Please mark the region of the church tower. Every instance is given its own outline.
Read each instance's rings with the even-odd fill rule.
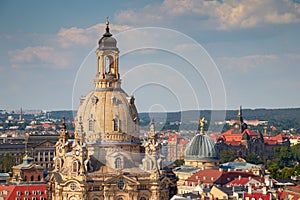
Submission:
[[[92,156],[102,163],[111,167],[120,169],[127,167],[138,166],[141,158],[139,157],[141,143],[139,139],[139,119],[133,96],[129,96],[121,89],[121,81],[119,71],[119,50],[117,47],[117,42],[110,32],[109,23],[108,18],[106,21],[106,29],[98,43],[98,47],[96,51],[96,75],[94,81],[95,88],[88,95],[81,99],[81,103],[78,110],[75,123],[76,128],[79,129],[79,121],[81,121],[89,153]]]
[[[69,139],[64,120],[64,118],[60,132],[59,140],[56,145],[55,169],[50,173],[48,187],[49,194],[47,199],[58,200],[79,200],[83,199],[92,200],[167,200],[175,193],[176,183],[175,179],[170,179],[168,173],[162,169],[161,161],[159,151],[160,147],[154,125],[154,121],[151,123],[148,142],[143,145],[139,137],[139,119],[137,110],[134,103],[134,97],[128,95],[121,89],[121,81],[119,71],[119,51],[116,45],[117,43],[110,32],[109,23],[106,19],[106,29],[98,43],[98,48],[96,51],[96,75],[94,81],[95,89],[81,99],[76,118],[75,119],[75,127],[74,140]]]

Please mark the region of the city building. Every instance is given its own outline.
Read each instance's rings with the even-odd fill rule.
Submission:
[[[216,149],[216,145],[210,137],[204,133],[204,117],[200,121],[200,131],[192,138],[187,147],[185,153],[185,160],[184,158],[185,163],[184,165],[174,170],[174,172],[177,176],[179,180],[177,181],[178,194],[183,194],[188,193],[193,191],[198,184],[194,184],[192,188],[188,183],[187,185],[187,180],[195,174],[196,174],[201,170],[206,169],[210,170],[211,169],[217,169],[219,165],[219,155]]]
[[[13,167],[12,178],[10,182],[8,181],[0,185],[0,199],[3,200],[47,200],[47,185],[43,177],[43,168],[40,166],[35,164],[33,158],[29,157],[27,153],[26,153],[21,164]]]
[[[169,137],[167,141],[167,152],[166,161],[174,161],[178,159],[184,159],[185,155],[185,150],[189,141],[189,140],[184,138],[180,135],[176,133],[175,133]]]
[[[35,163],[41,166],[46,170],[52,170],[53,168],[54,163],[53,159],[55,155],[55,145],[58,140],[59,135],[55,134],[28,134],[30,135],[26,136],[26,142],[25,140],[27,150],[29,154],[33,157]]]
[[[236,157],[246,157],[250,152],[262,158],[272,159],[274,156],[274,148],[278,146],[290,146],[289,139],[282,134],[275,136],[267,136],[266,132],[262,133],[256,132],[249,129],[247,124],[243,119],[242,112],[242,108],[240,107],[236,121],[232,124],[231,129],[223,133],[218,137],[217,142],[217,148],[219,153],[224,152],[228,150],[233,150]]]
[[[96,77],[94,81],[95,88],[96,89],[80,100],[80,104],[75,121],[75,135],[73,141],[69,140],[69,135],[65,127],[64,119],[59,135],[59,139],[55,146],[54,170],[48,175],[48,187],[49,193],[48,198],[54,200],[77,200],[81,199],[102,200],[125,200],[129,199],[144,200],[170,199],[176,192],[176,184],[168,176],[169,173],[161,168],[160,145],[153,121],[151,124],[147,139],[142,143],[139,137],[139,117],[134,102],[134,97],[128,95],[121,89],[121,80],[119,72],[119,51],[116,45],[117,41],[113,38],[109,28],[109,23],[107,19],[106,24],[106,31],[103,36],[99,41],[99,46],[96,51],[97,65],[97,70]]]
[[[35,160],[33,158],[28,156],[27,153],[26,153],[23,159],[23,162],[20,164],[16,166],[13,166],[13,171],[12,182],[16,183],[25,182],[32,182],[43,181],[43,170],[44,170],[40,165],[36,165],[33,161]]]

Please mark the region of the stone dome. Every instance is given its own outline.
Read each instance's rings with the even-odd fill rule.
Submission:
[[[117,42],[115,38],[110,36],[108,37],[103,36],[99,41],[98,43],[99,45],[99,49],[104,49],[104,48],[108,49],[112,48],[113,49],[117,48]]]
[[[134,104],[134,98],[128,95],[120,88],[97,88],[96,90],[89,93],[86,97],[82,97],[79,108],[77,114],[77,122],[81,121],[85,135],[86,142],[91,143],[103,143],[107,141],[112,142],[134,142],[135,138],[138,137],[139,131],[139,124],[138,113],[136,108]],[[115,133],[121,137],[109,138],[105,135]],[[79,122],[75,124],[79,127]]]
[[[195,136],[192,139],[189,143],[186,149],[186,154],[185,159],[188,160],[215,160],[219,158],[214,141],[207,135],[205,134],[200,133]]]

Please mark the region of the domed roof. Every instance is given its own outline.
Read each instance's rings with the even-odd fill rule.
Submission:
[[[207,135],[202,133],[198,133],[197,135],[193,137],[191,141],[189,143],[186,149],[186,157],[184,157],[188,160],[192,160],[211,159],[218,159],[219,156],[218,155],[214,141]]]
[[[106,31],[103,35],[103,37],[99,40],[98,45],[99,43],[99,49],[116,49],[117,47],[117,43],[116,39],[112,37],[112,35],[109,31],[109,23],[107,19],[106,24]]]
[[[99,49],[105,49],[103,48],[107,49],[112,48],[117,48],[116,46],[117,42],[115,38],[111,37],[107,37],[103,36],[99,41]]]
[[[77,121],[81,121],[83,126],[84,131],[86,135],[85,136],[87,142],[96,143],[100,142],[103,143],[109,140],[109,142],[113,142],[112,140],[107,138],[106,134],[111,133],[123,133],[127,135],[122,142],[131,142],[133,139],[133,137],[138,137],[139,133],[139,124],[138,113],[134,103],[134,98],[128,95],[120,88],[105,88],[101,89],[98,89],[89,93],[86,97],[82,98],[79,108],[77,112]],[[118,138],[116,138],[117,143]]]

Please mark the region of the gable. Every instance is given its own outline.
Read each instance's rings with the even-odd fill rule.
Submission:
[[[112,178],[105,181],[105,184],[116,184],[121,180],[126,184],[133,185],[131,184],[135,184],[139,185],[140,183],[136,180],[131,178],[124,175],[120,175],[116,176]]]
[[[45,140],[40,143],[34,146],[34,148],[38,148],[53,147],[54,148],[55,147],[55,143],[53,143],[47,140]]]

